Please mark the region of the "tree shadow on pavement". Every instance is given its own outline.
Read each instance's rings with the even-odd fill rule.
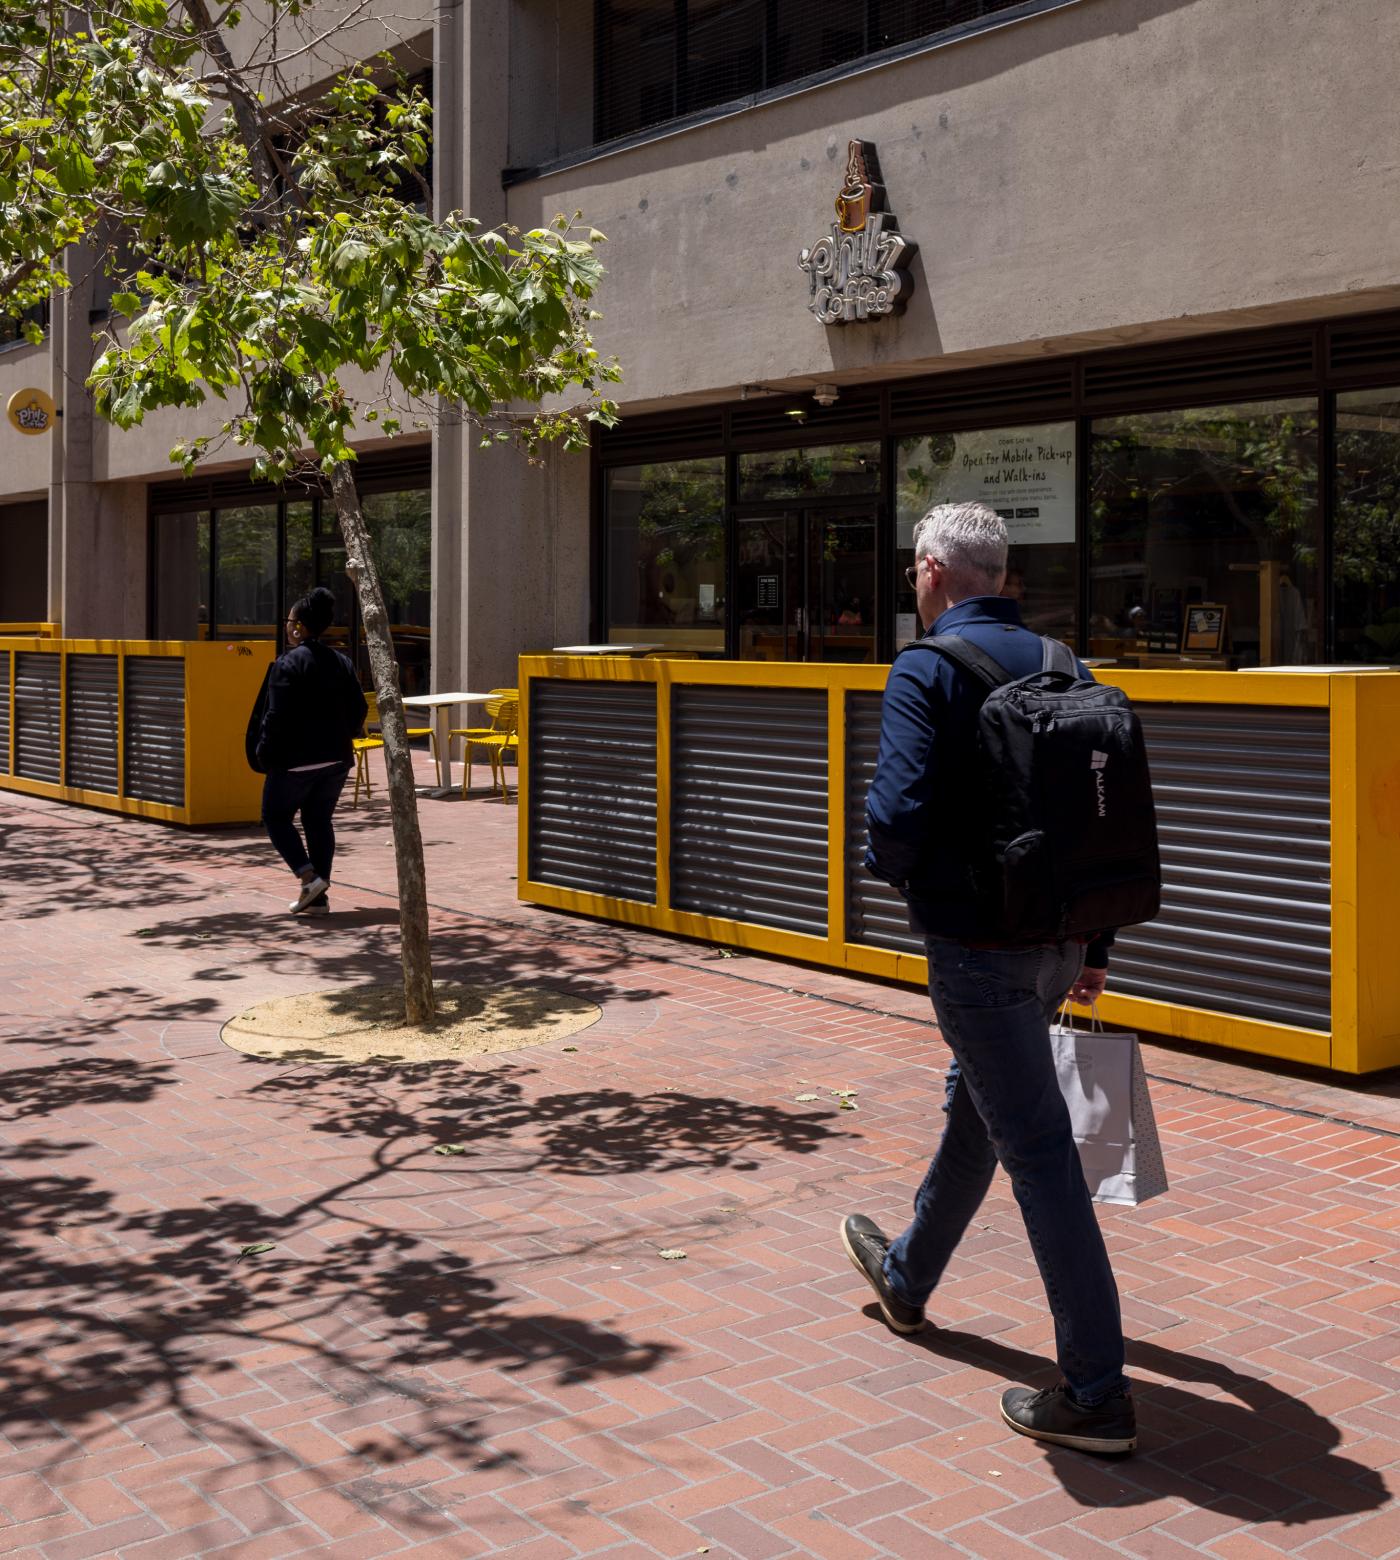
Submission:
[[[1336,1452],[1343,1438],[1337,1428],[1302,1399],[1219,1361],[1170,1349],[1158,1343],[1128,1341],[1128,1367],[1218,1391],[1219,1397],[1156,1381],[1135,1380],[1133,1388],[1138,1413],[1139,1445],[1136,1456],[1102,1460],[1061,1448],[1045,1447],[1045,1456],[1068,1493],[1086,1506],[1128,1506],[1170,1496],[1242,1521],[1277,1523],[1291,1527],[1375,1510],[1392,1500],[1384,1481],[1377,1472]],[[930,1354],[977,1366],[989,1366],[1010,1381],[1046,1387],[1059,1378],[1055,1365],[1042,1357],[970,1333],[931,1326],[910,1340]]]
[[[847,1136],[817,1117],[735,1099],[671,1089],[642,1094],[623,1089],[597,1088],[533,1095],[528,1087],[538,1068],[498,1064],[480,1071],[453,1064],[401,1065],[374,1063],[328,1071],[323,1067],[284,1072],[252,1085],[249,1096],[267,1104],[291,1104],[310,1113],[310,1130],[401,1145],[451,1146],[454,1170],[469,1171],[486,1154],[492,1176],[540,1171],[576,1176],[756,1169],[758,1148],[796,1155],[812,1154]]]
[[[137,933],[143,946],[208,955],[209,962],[187,973],[187,979],[216,982],[238,979],[253,962],[265,973],[296,975],[303,991],[392,982],[401,977],[398,909],[387,907],[331,916],[323,921],[304,921],[288,916],[260,920],[240,913],[218,913],[156,922]],[[640,1003],[657,999],[662,991],[617,978],[636,961],[632,950],[588,948],[572,952],[578,963],[569,964],[570,953],[541,939],[522,937],[516,927],[447,924],[433,927],[433,969],[436,980],[495,986],[528,983],[601,1004],[613,1001]]]
[[[165,910],[208,902],[209,883],[186,875],[207,868],[215,857],[220,866],[266,866],[270,885],[284,872],[259,825],[199,832],[124,817],[96,819],[82,811],[65,815],[62,828],[36,828],[23,809],[6,809],[0,798],[0,856],[5,862],[4,882],[0,886],[0,909],[11,920],[35,920],[87,911],[138,910],[159,904]],[[347,811],[336,815],[336,832],[348,841],[386,829],[387,815],[368,817]]]
[[[257,1174],[256,1154],[244,1162],[172,1135],[169,1153],[135,1162],[107,1147],[108,1132],[158,1133],[145,1104],[176,1078],[163,1064],[125,1072],[80,1068],[65,1101],[81,1123],[89,1106],[101,1111],[98,1141],[35,1138],[0,1149],[0,1194],[7,1210],[0,1245],[8,1292],[0,1303],[0,1426],[14,1443],[60,1460],[80,1454],[87,1435],[111,1436],[113,1419],[162,1452],[216,1446],[233,1462],[278,1471],[297,1464],[276,1428],[262,1428],[257,1408],[278,1403],[271,1426],[314,1424],[359,1459],[369,1501],[398,1498],[409,1485],[375,1482],[377,1474],[437,1454],[467,1469],[533,1463],[533,1440],[517,1432],[573,1412],[572,1390],[593,1381],[648,1372],[669,1358],[677,1345],[555,1307],[511,1283],[510,1274],[560,1267],[574,1286],[614,1279],[617,1262],[654,1263],[650,1213],[618,1219],[616,1191],[559,1215],[556,1176],[733,1172],[768,1154],[807,1154],[842,1134],[802,1114],[715,1097],[593,1089],[528,1097],[535,1069],[377,1066],[277,1074],[241,1095],[259,1150],[289,1140],[305,1155],[305,1174],[278,1177],[296,1196],[191,1192],[220,1186],[220,1165]],[[430,1537],[452,1518],[424,1492],[399,1513],[414,1537]],[[61,1081],[35,1077],[11,1104],[32,1120],[28,1101],[57,1103]],[[475,1212],[466,1197],[477,1177],[496,1190],[489,1211]],[[439,1156],[444,1135],[463,1151]],[[344,1483],[343,1458],[326,1485]]]
[[[32,1013],[8,1012],[0,1017],[0,1044],[33,1046],[45,1050],[69,1051],[90,1048],[106,1039],[130,1040],[137,1031],[161,1031],[171,1024],[208,1019],[220,1004],[213,996],[171,1000],[133,986],[95,988],[80,996],[74,1006],[62,1012]],[[10,1084],[17,1074],[7,1068],[5,1093],[0,1098],[0,1109],[14,1097]],[[59,1108],[74,1097],[60,1088],[54,1095],[55,1106]]]

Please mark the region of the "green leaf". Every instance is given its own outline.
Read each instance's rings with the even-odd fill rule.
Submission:
[[[91,156],[75,141],[66,139],[58,144],[53,161],[54,174],[62,190],[69,195],[83,194],[91,190],[96,182],[96,166]]]
[[[275,1248],[275,1243],[268,1241],[261,1241],[242,1246],[238,1254],[240,1259],[260,1255]]]
[[[433,1151],[435,1154],[447,1156],[465,1154],[468,1150],[467,1145],[459,1143],[441,1144],[436,1146]]]

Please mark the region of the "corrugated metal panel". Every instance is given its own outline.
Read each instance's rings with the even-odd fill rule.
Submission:
[[[8,774],[10,770],[10,695],[11,651],[0,651],[0,774]]]
[[[1329,719],[1327,710],[1138,703],[1152,767],[1163,860],[1163,909],[1154,923],[1121,931],[1112,957],[1111,989],[1128,995],[1324,1030],[1330,1027],[1330,806]],[[878,748],[879,695],[851,694],[847,702],[847,940],[902,951],[922,952],[922,941],[909,932],[901,898],[865,873],[863,808]]]
[[[15,669],[15,773],[21,777],[57,784],[60,779],[60,699],[61,655],[57,653],[17,652]]]
[[[781,689],[680,685],[673,691],[671,860],[672,904],[677,908],[820,936],[827,933],[827,698],[825,690]]]
[[[67,656],[66,744],[65,748],[66,784],[115,795],[118,790],[118,657],[113,654],[73,654]]]
[[[655,904],[657,805],[656,766],[656,685],[537,679],[530,682],[528,803],[530,877],[535,882]]]
[[[1152,767],[1163,859],[1163,907],[1158,921],[1121,932],[1112,960],[1111,985],[1118,993],[1325,1030],[1330,1027],[1330,807],[1329,713],[1318,709],[1137,703]]]
[[[175,806],[184,806],[185,731],[184,660],[173,657],[128,656],[125,661],[125,698],[123,714],[124,758],[124,795]]]
[[[924,940],[910,929],[906,903],[898,892],[872,875],[863,866],[866,848],[865,801],[876,767],[883,696],[873,693],[848,693],[846,700],[846,894],[847,940],[852,943],[924,954]]]

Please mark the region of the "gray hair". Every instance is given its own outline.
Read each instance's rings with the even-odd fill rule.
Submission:
[[[934,505],[918,522],[914,531],[915,563],[930,555],[940,561],[957,581],[978,587],[989,594],[1001,590],[1006,571],[1009,541],[1008,533],[1002,518],[986,504],[976,501]]]

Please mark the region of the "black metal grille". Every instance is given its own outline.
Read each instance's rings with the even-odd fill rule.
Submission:
[[[175,657],[127,656],[125,663],[124,750],[125,795],[179,807],[185,802],[185,662]]]
[[[66,707],[65,779],[70,786],[115,795],[118,791],[118,657],[113,654],[73,653],[66,658],[68,683]]]
[[[597,0],[595,138],[605,141],[847,65],[856,60],[966,26],[990,15],[1025,7],[1025,0]]]
[[[15,657],[14,684],[14,773],[24,778],[56,784],[60,782],[61,768],[60,681],[62,656],[55,652],[18,652]]]

